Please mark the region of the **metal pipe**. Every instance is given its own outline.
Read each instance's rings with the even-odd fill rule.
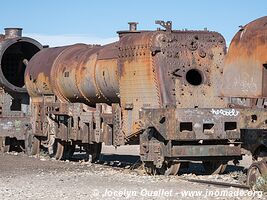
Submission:
[[[6,28],[4,29],[5,31],[5,37],[6,39],[11,38],[22,37],[22,28]]]
[[[138,22],[128,22],[129,26],[129,31],[137,31],[137,26]]]

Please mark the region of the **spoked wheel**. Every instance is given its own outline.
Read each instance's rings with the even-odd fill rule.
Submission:
[[[38,138],[28,131],[27,131],[25,135],[24,148],[25,146],[24,150],[27,155],[36,155],[40,153],[40,140]]]
[[[224,173],[225,170],[227,166],[227,162],[223,161],[219,161],[215,160],[217,161],[213,160],[215,161],[203,161],[203,166],[205,170],[206,173],[209,174],[219,174]]]
[[[267,169],[266,162],[264,161],[261,161],[253,163],[252,164],[249,168],[247,174],[247,185],[252,189],[259,190],[263,190],[264,192],[267,188]]]
[[[156,168],[153,162],[145,162],[144,164],[144,168],[147,174],[152,175],[164,175],[166,176],[177,175],[179,171],[181,164],[180,162],[170,162],[167,164],[162,164],[164,165],[160,168]]]
[[[0,137],[0,152],[4,153],[9,152],[10,148],[10,138],[8,137]]]
[[[86,160],[88,160],[90,162],[97,162],[95,161],[99,160],[101,152],[102,147],[102,143],[94,143],[92,144],[88,144],[85,146],[86,154]]]
[[[67,160],[71,158],[75,150],[75,145],[70,144],[64,141],[63,141],[56,139],[53,145],[53,151],[52,149],[49,153],[50,156],[55,158],[57,160]]]

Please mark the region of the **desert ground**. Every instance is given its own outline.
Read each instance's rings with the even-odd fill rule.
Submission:
[[[103,199],[232,199],[267,199],[267,196],[261,192],[227,186],[190,182],[184,179],[198,179],[240,184],[244,184],[245,178],[244,172],[250,161],[250,157],[245,157],[239,166],[235,166],[230,162],[225,174],[219,175],[204,175],[201,163],[191,163],[189,169],[182,169],[180,176],[150,176],[145,173],[142,167],[139,163],[138,150],[138,146],[127,146],[118,148],[103,146],[102,153],[100,159],[97,163],[84,162],[82,153],[75,153],[72,161],[58,161],[51,158],[45,154],[38,156],[29,157],[22,153],[11,152],[11,153],[0,154],[0,199],[7,200],[34,199],[47,199],[51,200],[58,199],[96,199],[94,200]]]

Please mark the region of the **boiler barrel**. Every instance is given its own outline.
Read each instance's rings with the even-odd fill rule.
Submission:
[[[93,106],[97,103],[106,103],[110,104],[119,102],[119,93],[118,70],[117,55],[118,55],[116,43],[113,43],[105,46],[93,45],[77,44],[68,46],[44,49],[36,54],[29,63],[26,70],[25,75],[26,87],[31,97],[39,97],[43,95],[51,95],[55,94],[62,102],[81,102]]]
[[[5,34],[0,35],[0,86],[6,90],[14,92],[21,92],[23,93],[27,92],[24,83],[24,75],[26,64],[32,57],[35,54],[42,48],[41,44],[35,40],[27,37],[22,37],[22,28],[5,28]]]

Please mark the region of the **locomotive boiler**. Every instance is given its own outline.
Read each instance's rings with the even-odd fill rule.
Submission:
[[[38,153],[40,145],[49,149],[50,154],[58,159],[68,158],[73,152],[77,144],[86,151],[89,159],[96,160],[100,153],[102,143],[115,146],[136,144],[140,144],[140,156],[148,173],[174,175],[178,173],[181,164],[192,160],[201,161],[208,173],[222,173],[225,169],[227,161],[241,159],[240,132],[238,122],[240,113],[234,108],[227,108],[227,98],[220,97],[220,87],[222,83],[223,63],[226,52],[225,40],[219,33],[206,30],[201,31],[173,30],[171,22],[155,21],[163,27],[153,31],[137,31],[137,23],[130,23],[129,31],[119,31],[119,41],[104,46],[79,44],[53,48],[47,48],[40,51],[29,61],[25,74],[25,85],[31,98],[32,126],[34,137],[32,141],[32,153]]]

